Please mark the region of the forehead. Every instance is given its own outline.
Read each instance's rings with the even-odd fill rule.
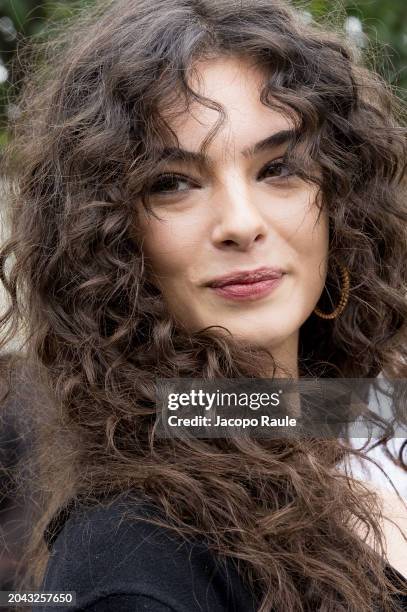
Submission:
[[[224,114],[224,122],[211,143],[209,151],[221,151],[240,150],[272,133],[294,127],[294,122],[284,114],[263,104],[260,100],[260,93],[266,78],[266,72],[257,65],[250,58],[230,57],[219,57],[214,59],[198,61],[195,65],[189,81],[190,88],[222,107]],[[174,107],[170,113],[163,113],[167,122],[177,135],[181,148],[197,152],[207,135],[220,119],[219,111],[193,100],[186,111],[182,106]]]

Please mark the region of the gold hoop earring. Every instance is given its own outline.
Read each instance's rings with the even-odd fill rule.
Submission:
[[[320,309],[316,307],[313,312],[318,316],[323,319],[333,319],[338,317],[343,311],[348,301],[349,296],[350,282],[350,275],[348,270],[345,266],[341,264],[337,264],[340,269],[341,273],[342,284],[341,295],[340,300],[338,305],[332,313],[323,313]]]

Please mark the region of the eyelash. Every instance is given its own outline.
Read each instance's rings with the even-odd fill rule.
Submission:
[[[151,183],[148,189],[148,193],[155,195],[162,195],[178,193],[182,193],[186,190],[176,191],[178,190],[169,190],[153,191],[154,186],[155,186],[164,180],[165,185],[165,180],[170,181],[174,184],[177,180],[192,183],[187,177],[181,174],[173,173],[164,173],[157,176],[155,181]],[[290,170],[288,165],[282,158],[268,163],[263,167],[259,174],[259,177],[263,177],[266,172],[272,168],[285,168],[288,174],[275,176],[274,178],[278,180],[287,179],[295,175]]]

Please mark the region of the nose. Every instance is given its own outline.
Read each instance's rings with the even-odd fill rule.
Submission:
[[[229,247],[239,250],[247,250],[256,242],[261,242],[265,238],[267,230],[267,225],[261,213],[259,205],[256,205],[256,199],[249,186],[243,181],[239,179],[235,179],[223,188],[217,195],[215,206],[218,213],[212,235],[213,243],[219,248]]]

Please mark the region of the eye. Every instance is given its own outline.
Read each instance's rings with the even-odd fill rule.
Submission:
[[[152,195],[164,196],[178,193],[187,192],[190,186],[197,187],[192,181],[185,176],[179,174],[169,173],[159,175],[152,180],[147,187],[148,194]],[[295,175],[294,174],[287,163],[281,158],[268,163],[264,166],[259,175],[259,180],[270,177],[276,179],[286,179]]]
[[[290,168],[287,162],[285,162],[283,158],[272,161],[266,164],[260,172],[259,177],[260,180],[269,176],[273,178],[279,179],[283,179],[291,177],[295,175],[295,174]]]
[[[188,185],[192,185],[191,181],[182,175],[172,174],[161,174],[149,184],[148,189],[149,194],[154,195],[162,195],[174,193],[178,193],[183,192],[188,190]],[[180,189],[176,188],[180,186],[182,187]],[[184,185],[184,188],[181,186]],[[185,185],[187,186],[185,189]]]

